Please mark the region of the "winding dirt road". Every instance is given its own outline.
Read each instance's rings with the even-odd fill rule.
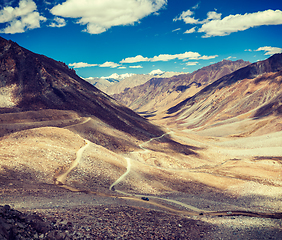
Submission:
[[[77,155],[75,160],[67,170],[59,175],[55,177],[55,184],[59,186],[74,192],[84,192],[89,194],[93,194],[106,197],[117,198],[123,199],[132,200],[136,202],[142,202],[152,206],[155,206],[168,212],[189,216],[203,215],[208,216],[243,216],[265,218],[269,218],[282,219],[282,213],[263,213],[247,211],[209,211],[192,206],[176,200],[161,197],[144,195],[136,194],[132,194],[121,191],[114,188],[117,184],[124,180],[126,176],[130,173],[131,167],[131,158],[125,157],[127,164],[126,172],[119,177],[109,188],[109,190],[114,190],[115,192],[126,196],[120,196],[102,193],[91,191],[87,191],[74,188],[66,184],[67,175],[75,168],[76,168],[80,161],[83,153],[89,146],[91,142],[85,139],[86,144],[78,150]],[[142,146],[156,139],[159,139],[169,133],[166,133],[159,137],[153,138],[146,142],[139,145],[142,150],[147,151],[149,150]],[[179,206],[183,207],[188,210],[182,210],[177,207],[173,206],[168,203],[172,203]],[[150,200],[145,202],[142,198],[150,198]],[[87,122],[91,119],[86,119],[82,124]],[[169,204],[167,205],[160,202],[166,202]]]
[[[131,159],[127,157],[125,157],[125,158],[127,162],[127,168],[126,172],[117,179],[109,188],[109,190],[113,190],[113,187],[123,180],[130,171],[131,169]]]
[[[85,145],[81,148],[80,148],[76,154],[76,158],[75,161],[73,161],[71,165],[67,170],[56,177],[55,178],[55,184],[58,185],[65,185],[66,179],[68,174],[75,168],[76,168],[80,161],[83,153],[86,148],[89,147],[90,143],[91,142],[85,139],[86,145]]]
[[[142,198],[148,198],[167,202],[175,204],[187,208],[192,211],[182,210],[176,209],[171,206],[167,206],[155,201],[150,200],[150,203],[148,200],[147,204],[153,205],[161,208],[167,211],[184,215],[193,215],[226,216],[245,216],[252,217],[267,218],[271,218],[282,219],[282,213],[262,213],[247,211],[211,211],[200,209],[195,207],[176,200],[153,196],[134,194],[127,193],[113,188],[116,185],[122,181],[129,173],[131,169],[131,158],[125,157],[127,164],[127,168],[126,172],[122,175],[110,186],[109,190],[115,190],[116,192],[128,196],[122,197],[118,197],[118,198],[134,200],[135,201],[143,201]],[[159,139],[170,133],[166,133],[158,137],[149,139],[150,140],[139,145],[140,148],[145,151],[150,151],[143,146],[149,143],[154,140]]]

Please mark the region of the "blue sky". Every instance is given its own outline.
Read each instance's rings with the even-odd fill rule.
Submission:
[[[43,54],[56,60],[64,62],[76,70],[77,74],[83,78],[109,76],[115,73],[119,74],[132,73],[146,74],[158,69],[162,71],[191,72],[200,68],[225,59],[236,60],[241,59],[252,62],[266,59],[275,53],[282,52],[282,1],[272,1],[258,0],[254,3],[250,1],[203,0],[199,1],[177,0],[38,0],[0,0],[0,36],[15,41],[20,45],[36,53]]]

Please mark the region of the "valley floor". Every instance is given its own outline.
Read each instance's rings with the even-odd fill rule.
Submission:
[[[217,136],[218,131],[203,131],[172,129],[167,130],[167,136],[184,146],[193,146],[194,155],[186,155],[167,149],[162,136],[143,142],[136,143],[139,148],[120,153],[111,151],[85,139],[76,133],[82,128],[94,125],[91,119],[78,119],[61,128],[43,126],[13,133],[4,137],[1,141],[1,164],[2,174],[0,178],[1,188],[0,205],[8,205],[23,212],[35,211],[63,235],[75,239],[101,239],[105,237],[115,239],[282,239],[282,207],[281,203],[282,187],[281,177],[282,163],[282,155],[281,150],[282,132],[270,133],[266,135],[243,137]],[[72,171],[68,171],[75,160],[77,164]],[[120,132],[111,132],[115,136],[121,136]],[[48,237],[46,231],[41,237]],[[103,129],[103,125],[99,125],[99,130]]]

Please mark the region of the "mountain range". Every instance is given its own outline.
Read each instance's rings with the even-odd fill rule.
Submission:
[[[163,223],[165,215],[179,219],[168,224],[167,232],[160,230],[159,236],[170,239],[171,233],[177,231],[180,239],[197,239],[203,235],[200,229],[207,229],[207,239],[234,238],[234,226],[230,226],[230,217],[240,231],[240,238],[247,239],[251,236],[261,239],[271,236],[281,237],[281,227],[277,219],[281,219],[282,169],[282,106],[282,54],[276,54],[265,60],[254,63],[224,60],[190,73],[164,78],[133,75],[111,86],[116,88],[106,90],[117,93],[110,96],[83,79],[65,64],[21,47],[17,43],[0,38],[0,186],[1,193],[0,206],[0,239],[25,232],[16,230],[25,226],[36,228],[33,239],[68,239],[68,233],[77,234],[81,231],[95,233],[100,232],[100,226],[110,222],[108,233],[100,233],[113,238],[122,238],[121,231],[113,232],[129,225],[135,226],[139,217],[131,218],[136,212],[150,223],[149,227],[153,229]],[[14,213],[7,204],[19,210],[28,212],[35,209],[45,219],[50,219],[49,226],[37,220],[19,217],[16,221],[28,221],[23,224],[14,223],[10,214]],[[100,209],[103,217],[96,212]],[[122,222],[126,217],[127,225]]]
[[[114,94],[118,94],[127,88],[131,88],[142,84],[153,78],[169,78],[173,76],[179,75],[182,73],[172,72],[164,72],[158,69],[153,71],[148,74],[132,74],[128,73],[119,75],[115,73],[108,77],[94,78],[92,77],[84,79],[89,82],[102,91],[110,95]]]
[[[190,96],[192,96],[206,86],[220,78],[238,69],[251,64],[242,60],[235,61],[224,60],[220,62],[200,69],[190,74],[183,74],[169,78],[154,78],[141,85],[134,87],[124,89],[124,91],[118,94],[112,94],[111,96],[120,102],[134,110],[145,115],[158,115],[164,111],[180,102]]]
[[[282,79],[282,54],[276,54],[266,60],[251,64],[221,78],[206,87],[191,97],[187,98],[166,111],[174,120],[182,118],[181,122],[185,122],[185,128],[193,128],[201,126],[212,126],[230,122],[241,121],[245,119],[256,122],[248,131],[253,134],[259,131],[278,131],[282,130],[280,122],[280,118],[282,111],[282,93],[280,88]],[[201,118],[195,116],[200,114]]]

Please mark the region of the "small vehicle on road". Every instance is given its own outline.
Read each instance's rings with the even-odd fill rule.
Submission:
[[[145,197],[141,197],[141,199],[145,201],[149,201],[149,198]]]

